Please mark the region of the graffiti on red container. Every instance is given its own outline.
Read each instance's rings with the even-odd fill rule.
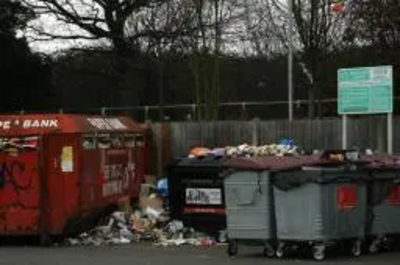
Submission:
[[[1,233],[20,233],[36,230],[38,225],[39,203],[40,194],[39,183],[37,168],[37,152],[25,152],[21,153],[17,156],[10,155],[5,152],[0,152],[0,229]]]
[[[135,164],[129,160],[128,152],[125,150],[109,150],[106,155],[106,162],[103,168],[104,182],[102,192],[104,197],[112,196],[113,195],[122,194],[130,188],[130,184],[133,180],[135,176]]]
[[[1,162],[0,175],[0,185],[1,189],[0,191],[3,195],[0,200],[1,206],[9,205],[10,206],[18,206],[24,208],[29,208],[32,203],[30,195],[32,194],[32,189],[34,185],[34,179],[37,175],[36,168],[35,169],[36,164],[32,164],[30,159],[26,160],[18,159],[19,157],[15,158],[11,156],[7,156],[7,158]]]
[[[25,137],[5,139],[0,139],[0,207],[4,208],[6,206],[17,206],[23,208],[36,208],[39,200],[39,186],[38,181],[39,175],[37,170],[38,158],[38,137],[32,136],[34,137]]]

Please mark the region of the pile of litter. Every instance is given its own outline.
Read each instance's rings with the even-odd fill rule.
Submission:
[[[219,148],[209,149],[205,147],[198,147],[191,150],[188,157],[195,158],[202,157],[211,155],[215,156],[232,158],[230,157],[250,157],[273,156],[299,155],[299,148],[295,145],[293,140],[289,139],[282,139],[279,144],[273,144],[258,146],[252,146],[247,144],[243,144],[238,146],[228,146],[223,148]]]
[[[222,232],[220,237],[216,239],[201,233],[194,231],[194,229],[185,227],[181,221],[174,220],[170,221],[167,211],[162,208],[162,203],[160,199],[154,196],[146,199],[146,201],[141,203],[139,209],[133,212],[125,211],[114,212],[108,219],[106,223],[98,226],[92,230],[84,233],[75,238],[68,238],[64,244],[72,246],[88,246],[115,245],[132,244],[142,242],[151,242],[158,246],[185,245],[208,246],[226,242],[225,232]]]

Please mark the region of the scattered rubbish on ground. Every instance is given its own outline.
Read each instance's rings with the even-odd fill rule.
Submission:
[[[142,196],[139,201],[137,209],[134,211],[124,210],[126,211],[117,211],[110,215],[107,220],[90,231],[84,233],[74,238],[70,238],[65,241],[65,245],[76,246],[87,246],[92,245],[96,246],[105,245],[120,245],[137,243],[142,242],[151,242],[158,246],[175,246],[186,245],[207,246],[219,244],[226,242],[226,234],[223,230],[217,239],[195,231],[191,228],[185,227],[181,221],[177,220],[170,220],[168,212],[163,206],[163,201],[156,195],[152,194],[149,196]]]

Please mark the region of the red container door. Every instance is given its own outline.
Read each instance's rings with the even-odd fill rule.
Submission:
[[[144,151],[145,151],[144,147],[142,143],[137,143],[137,145],[135,149],[135,177],[133,182],[133,186],[131,196],[134,199],[138,199],[139,197],[141,185],[144,181],[145,171],[145,162]]]
[[[0,235],[38,235],[40,227],[40,196],[41,190],[40,185],[39,162],[39,150],[30,150],[13,148],[7,151],[1,150],[0,153]]]
[[[99,190],[100,194],[99,196],[103,202],[104,205],[108,205],[117,203],[121,199],[128,195],[129,195],[130,181],[133,173],[132,166],[129,161],[130,157],[129,149],[125,148],[120,148],[118,149],[109,149],[101,150],[101,186]]]
[[[101,176],[100,169],[100,155],[98,150],[83,150],[82,163],[82,180],[80,189],[81,193],[79,205],[80,205],[82,211],[87,212],[94,209],[94,208],[98,207],[96,200],[96,192],[99,188],[98,176]]]
[[[80,134],[61,134],[49,136],[47,143],[46,156],[48,160],[48,173],[45,177],[47,180],[47,185],[48,193],[47,197],[48,205],[48,233],[56,235],[63,233],[66,223],[72,218],[77,216],[80,212],[79,201],[80,175],[80,157],[81,153]]]

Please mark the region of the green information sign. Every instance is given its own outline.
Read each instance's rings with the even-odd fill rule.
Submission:
[[[358,68],[338,69],[338,113],[343,115],[350,114],[372,114],[393,113],[393,71],[392,66],[379,66],[377,67],[366,67]]]

